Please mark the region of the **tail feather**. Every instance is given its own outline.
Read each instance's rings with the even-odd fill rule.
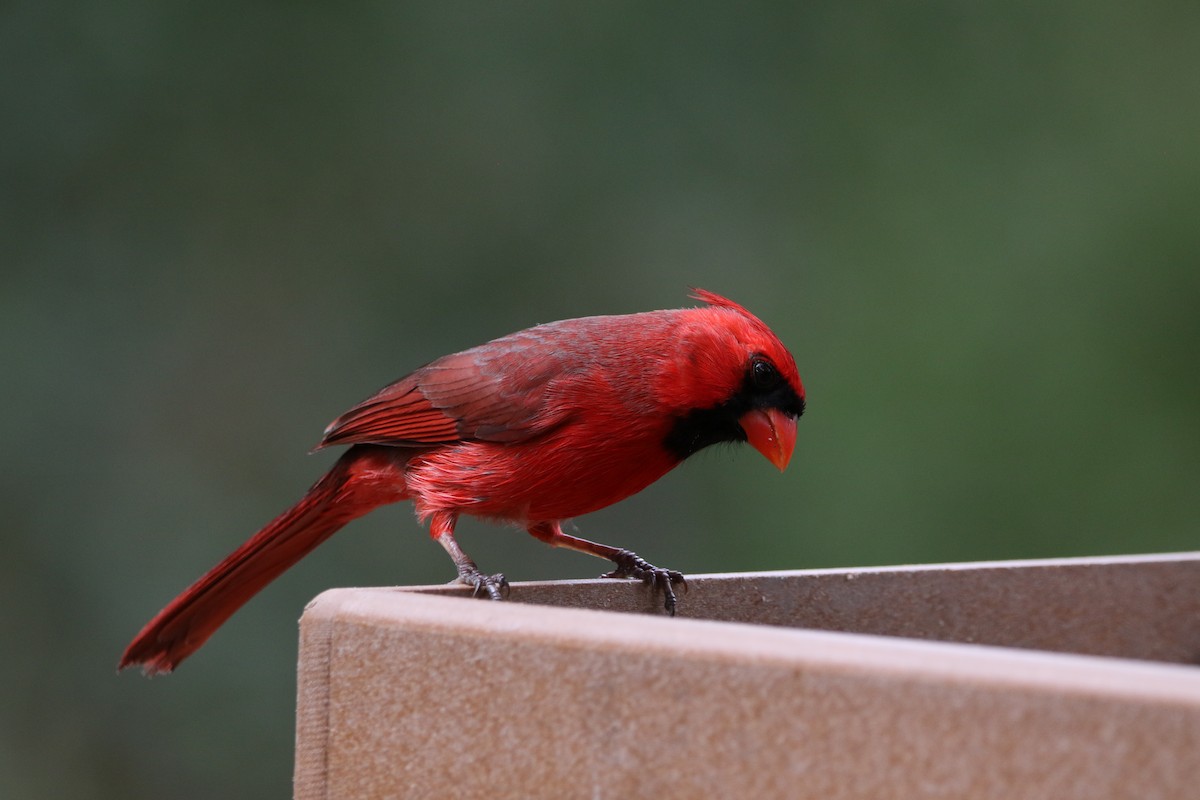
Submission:
[[[350,521],[381,505],[405,498],[404,467],[406,452],[400,449],[361,445],[351,448],[292,508],[282,513],[174,599],[147,624],[124,651],[118,669],[140,664],[147,675],[171,672],[184,659],[199,648],[234,613],[264,587]]]

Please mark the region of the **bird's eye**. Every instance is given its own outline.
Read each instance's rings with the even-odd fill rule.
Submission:
[[[757,389],[763,390],[772,388],[779,383],[781,377],[775,366],[770,362],[764,359],[757,358],[752,361],[751,370],[751,374],[754,385]]]

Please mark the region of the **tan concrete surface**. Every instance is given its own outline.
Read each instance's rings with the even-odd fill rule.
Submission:
[[[1180,662],[1194,661],[1200,649],[1195,612],[1200,556],[1174,556],[695,577],[680,603],[681,615],[708,615],[734,622],[466,600],[457,589],[351,589],[327,591],[311,604],[301,623],[296,798],[485,797],[1078,798],[1188,798],[1200,796],[1200,669],[1177,664],[790,628],[795,624],[849,627],[929,639],[963,639]],[[628,608],[658,608],[642,586],[608,581],[514,585],[511,599]]]

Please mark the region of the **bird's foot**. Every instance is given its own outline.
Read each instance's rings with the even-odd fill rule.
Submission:
[[[467,568],[460,570],[457,580],[473,589],[472,596],[476,597],[485,596],[492,600],[501,600],[508,595],[509,587],[508,581],[502,573],[487,576],[472,564]]]
[[[601,576],[608,578],[633,578],[641,580],[654,590],[661,591],[664,598],[664,607],[669,615],[674,616],[676,608],[676,596],[673,588],[677,583],[686,591],[687,585],[684,575],[678,571],[656,567],[649,563],[632,551],[621,549],[611,558],[618,568]]]

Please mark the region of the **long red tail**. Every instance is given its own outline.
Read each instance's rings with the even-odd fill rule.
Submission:
[[[210,636],[250,598],[347,523],[381,505],[406,498],[403,468],[409,454],[402,449],[359,445],[348,450],[296,505],[281,514],[168,604],[141,631],[126,648],[118,669],[140,664],[147,675],[172,671],[182,660],[201,647]]]

